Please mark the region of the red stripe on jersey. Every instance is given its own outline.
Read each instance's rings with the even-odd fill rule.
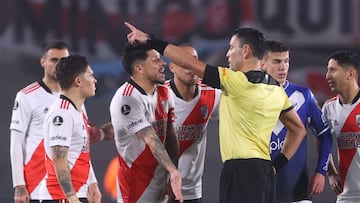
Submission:
[[[122,196],[124,203],[132,203],[137,202],[146,189],[150,183],[153,177],[158,163],[152,154],[150,149],[147,145],[144,150],[132,164],[130,169],[124,160],[119,156],[119,171],[118,176],[119,184]]]
[[[89,161],[90,157],[90,153],[80,153],[80,154],[73,167],[70,171],[72,182],[75,192],[78,192],[81,187],[82,186],[86,184],[89,174],[90,166]],[[51,159],[46,155],[45,164],[48,175],[46,179],[46,185],[50,194],[53,199],[65,199],[66,197],[61,188],[59,183],[55,172],[55,168]]]
[[[46,169],[44,163],[45,159],[44,158],[45,154],[44,145],[44,141],[42,138],[42,140],[37,147],[28,163],[24,166],[24,175],[27,188],[27,189],[30,195],[36,187],[45,176],[46,174]]]
[[[24,88],[22,91],[24,94],[28,94],[28,93],[32,92],[40,87],[41,87],[39,83],[37,82],[34,83]]]
[[[165,121],[168,117],[167,113],[168,115],[167,109],[164,109],[162,104],[165,102],[168,104],[169,96],[169,89],[164,86],[158,86],[157,89],[158,96],[157,99],[157,105],[155,111],[155,120],[159,120],[164,119]]]
[[[344,181],[346,177],[349,168],[355,154],[356,154],[357,148],[353,148],[343,149],[339,148],[339,169],[341,177],[342,185],[343,186],[344,185]],[[353,132],[359,133],[359,128],[356,119],[356,115],[360,115],[360,104],[358,104],[352,111],[347,118],[342,128],[340,133]],[[347,141],[352,141],[359,142],[359,140],[349,140]],[[339,138],[338,142],[341,142],[341,136],[339,140]]]
[[[67,100],[63,99],[61,100],[60,109],[68,109],[69,108],[70,102]]]
[[[215,102],[215,90],[211,89],[213,90],[202,90],[201,93],[200,97],[197,103],[194,107],[192,111],[188,116],[184,122],[183,125],[189,125],[204,124],[208,122],[210,115],[213,110]],[[187,149],[196,141],[197,137],[194,138],[196,139],[184,140],[179,140],[179,153],[180,155]]]
[[[130,96],[131,95],[134,88],[134,86],[132,85],[133,84],[127,83],[124,89],[123,96]]]

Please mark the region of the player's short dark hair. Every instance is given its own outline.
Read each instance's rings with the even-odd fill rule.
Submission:
[[[42,56],[46,54],[50,49],[59,49],[57,50],[69,49],[69,47],[67,43],[59,39],[51,39],[53,40],[49,40],[43,43],[41,47],[42,55]]]
[[[65,90],[69,89],[72,85],[74,81],[74,79],[82,73],[85,73],[89,65],[87,60],[86,57],[78,55],[69,55],[71,56],[61,58],[57,64],[56,67],[56,76],[59,83],[62,89]]]
[[[352,51],[342,50],[341,50],[331,54],[328,58],[328,62],[331,58],[332,59],[336,60],[339,65],[345,68],[349,68],[349,67],[353,66],[357,72],[358,74],[359,72],[360,64],[360,60],[359,55]]]
[[[265,54],[268,52],[285,52],[289,51],[289,50],[288,46],[284,43],[279,41],[273,40],[265,40],[264,44],[264,48]]]
[[[241,40],[240,42],[240,46],[247,44],[249,45],[252,51],[254,56],[261,60],[263,56],[264,52],[264,43],[265,39],[263,33],[253,28],[239,28],[235,30],[234,35],[235,35]]]
[[[133,45],[129,43],[127,43],[124,49],[123,56],[123,65],[127,73],[132,76],[134,72],[134,66],[137,61],[144,61],[148,57],[148,53],[147,52],[152,49],[151,47],[146,44],[135,44]]]

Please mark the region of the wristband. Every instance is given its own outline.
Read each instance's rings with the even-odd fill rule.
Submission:
[[[147,44],[152,48],[156,50],[162,55],[164,55],[164,53],[166,46],[170,43],[161,40],[155,37],[155,35],[151,34],[153,35],[149,35],[149,39],[147,40]]]
[[[282,153],[279,153],[277,157],[273,160],[273,166],[275,169],[276,173],[278,173],[278,171],[279,171],[287,164],[288,160],[286,156]]]

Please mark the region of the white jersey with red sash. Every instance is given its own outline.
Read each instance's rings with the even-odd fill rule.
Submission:
[[[202,198],[202,177],[203,173],[206,149],[207,133],[206,129],[210,118],[213,113],[217,114],[213,116],[217,119],[218,113],[213,111],[218,107],[221,91],[222,90],[217,90],[203,84],[199,83],[196,88],[194,99],[188,102],[183,100],[174,83],[173,80],[164,83],[171,88],[171,93],[173,94],[175,103],[175,131],[179,141],[180,151],[180,155],[178,165],[178,169],[182,176],[182,193],[185,200],[189,200]]]
[[[135,202],[159,203],[161,192],[166,182],[166,170],[157,161],[148,147],[142,139],[134,134],[145,127],[152,126],[162,142],[167,134],[167,129],[168,115],[172,116],[169,121],[173,122],[173,116],[174,102],[168,88],[162,85],[158,85],[153,95],[147,95],[143,89],[132,80],[129,81],[125,83],[118,89],[113,97],[110,105],[111,121],[114,128],[116,146],[118,151],[120,167],[118,175],[118,179],[120,191],[118,191],[118,202],[132,203]]]
[[[337,138],[338,149],[339,153],[339,169],[341,177],[341,181],[343,186],[343,192],[337,196],[337,203],[350,202],[360,202],[360,101],[359,99],[360,95],[359,93],[351,104],[342,104],[338,97],[333,98],[325,102],[323,109],[324,116],[325,116],[331,129],[331,133]]]
[[[14,104],[10,126],[10,130],[15,130],[22,133],[25,133],[25,140],[24,140],[22,152],[24,156],[24,169],[13,169],[13,178],[13,182],[14,186],[26,184],[27,189],[32,200],[40,199],[42,198],[40,194],[41,186],[40,186],[44,180],[46,173],[44,162],[44,157],[45,155],[43,143],[43,125],[46,114],[55,100],[59,98],[59,94],[52,94],[50,90],[42,81],[38,81],[29,85],[17,93]],[[18,173],[23,173],[24,180],[17,180]]]
[[[46,167],[47,171],[46,184],[49,194],[43,198],[57,200],[66,198],[58,182],[52,160],[52,153],[51,146],[64,146],[68,147],[68,155],[69,167],[73,186],[79,198],[86,198],[88,189],[88,180],[90,176],[91,167],[90,160],[90,145],[88,135],[89,133],[86,125],[87,121],[86,115],[83,109],[77,110],[74,104],[65,96],[61,95],[59,99],[56,101],[50,109],[44,124],[44,144],[46,155]]]

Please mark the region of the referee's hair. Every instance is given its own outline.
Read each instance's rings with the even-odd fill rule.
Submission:
[[[236,29],[233,35],[236,35],[240,40],[240,46],[241,48],[244,44],[248,44],[250,47],[254,56],[260,60],[262,59],[264,52],[264,44],[265,38],[262,32],[253,28],[240,28]]]
[[[89,65],[87,60],[86,57],[78,55],[71,55],[67,57],[65,57],[60,59],[56,66],[56,76],[58,81],[60,85],[63,90],[68,90],[72,85],[74,81],[74,79],[82,73],[85,73]]]

